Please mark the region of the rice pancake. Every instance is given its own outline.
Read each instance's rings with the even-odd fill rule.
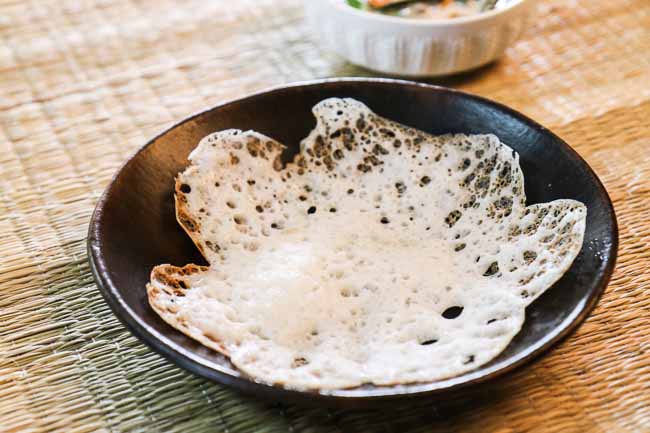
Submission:
[[[254,131],[224,130],[204,138],[190,156],[191,165],[177,177],[175,192],[177,219],[208,261],[210,267],[160,265],[153,269],[147,289],[150,305],[168,324],[205,345],[228,356],[237,368],[257,381],[298,389],[340,389],[366,384],[385,385],[433,381],[462,374],[490,361],[504,350],[523,325],[526,307],[564,274],[581,249],[585,227],[586,207],[572,199],[526,206],[523,177],[517,154],[494,135],[429,135],[378,116],[360,102],[350,99],[328,99],[313,107],[318,125],[301,144],[301,151],[288,165],[282,162],[283,145]]]

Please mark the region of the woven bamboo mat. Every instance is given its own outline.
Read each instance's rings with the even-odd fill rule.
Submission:
[[[437,81],[494,98],[526,113],[563,136],[595,168],[614,200],[621,231],[620,259],[613,280],[595,311],[578,331],[533,366],[504,379],[489,396],[443,409],[426,403],[377,411],[354,412],[278,406],[259,402],[193,376],[161,359],[131,336],[108,309],[92,281],[84,250],[87,224],[97,198],[119,165],[152,135],[196,110],[272,85],[317,77],[368,74],[322,51],[306,36],[299,0],[30,0],[0,0],[0,432],[55,431],[404,432],[650,432],[650,71],[650,2],[646,0],[539,1],[538,19],[502,62],[473,73]]]

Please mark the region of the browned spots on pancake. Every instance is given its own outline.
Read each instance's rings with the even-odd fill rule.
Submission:
[[[193,264],[189,264],[181,268],[176,267],[172,267],[174,271],[180,275],[190,275],[201,272],[207,271],[208,267]]]
[[[253,136],[249,136],[247,140],[246,147],[250,155],[254,157],[258,157],[259,154],[260,156],[260,152],[263,152],[261,144],[261,140],[258,138]]]
[[[390,152],[388,150],[379,144],[376,144],[373,149],[372,152],[376,155],[386,155]]]
[[[309,362],[305,357],[295,357],[291,365],[292,368],[298,368],[306,365],[310,363]]]
[[[313,146],[313,151],[315,156],[319,158],[329,154],[331,150],[331,144],[325,141],[322,135],[318,135]]]
[[[171,273],[167,272],[167,267],[156,267],[152,272],[152,280],[161,283],[164,287],[162,289],[170,295],[180,296],[184,296],[185,292],[183,286],[187,287],[184,281],[178,279],[174,277]]]
[[[218,253],[221,249],[220,245],[218,243],[210,241],[211,240],[206,240],[205,243],[206,246],[211,250],[216,253]]]
[[[328,155],[323,158],[323,162],[328,170],[333,170],[335,166],[335,165],[334,161],[330,155]]]
[[[284,165],[283,163],[280,155],[277,155],[274,160],[273,163],[273,167],[275,171],[282,171],[284,167]]]
[[[188,203],[188,201],[187,196],[179,189],[181,188],[177,188],[176,193],[176,199],[179,201],[183,203]]]
[[[162,283],[166,285],[170,285],[170,280],[168,279],[168,275],[170,266],[166,265],[162,265],[154,268],[152,272],[151,279]]]
[[[304,169],[305,168],[307,167],[307,162],[303,155],[297,155],[294,159],[294,164],[299,167]]]
[[[192,232],[196,232],[200,231],[200,226],[198,222],[193,218],[189,214],[184,207],[178,207],[178,219],[180,223],[187,231]]]
[[[366,164],[361,164],[361,163],[357,165],[357,169],[362,172],[365,173],[366,173],[372,170],[371,166],[370,166]]]
[[[208,267],[190,264],[183,267],[178,267],[171,265],[161,265],[156,267],[152,270],[151,279],[153,281],[158,282],[164,286],[162,289],[171,295],[184,296],[187,289],[190,287],[184,277],[192,275],[197,273],[206,271]],[[159,293],[158,289],[152,287],[150,291],[152,295],[156,295]]]
[[[179,175],[175,180],[175,196],[176,200],[181,202],[184,203],[188,203],[188,200],[186,195],[183,191],[183,185],[186,185],[181,179]]]

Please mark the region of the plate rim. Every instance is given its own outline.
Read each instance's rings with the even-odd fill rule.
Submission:
[[[487,98],[453,88],[398,79],[381,78],[339,77],[295,82],[271,87],[220,103],[207,109],[196,112],[158,133],[132,154],[113,175],[100,197],[90,219],[87,240],[87,252],[93,277],[102,295],[115,315],[131,333],[153,350],[175,364],[193,373],[213,381],[234,387],[242,391],[279,399],[286,399],[296,401],[315,398],[333,403],[353,403],[374,402],[445,394],[461,390],[494,380],[535,361],[579,327],[593,309],[607,288],[616,265],[619,245],[619,231],[614,206],[608,193],[598,176],[584,159],[566,142],[547,128],[519,112],[505,105]],[[105,207],[113,187],[120,176],[138,156],[161,137],[178,127],[212,111],[264,95],[290,90],[339,84],[364,84],[422,88],[436,92],[450,94],[473,100],[496,109],[520,120],[528,126],[552,137],[574,158],[581,163],[596,182],[599,195],[605,198],[607,217],[612,223],[610,254],[605,260],[605,265],[596,290],[588,299],[580,302],[560,324],[542,338],[519,353],[486,369],[481,369],[438,381],[364,389],[358,388],[334,390],[297,390],[255,381],[250,378],[218,365],[208,365],[190,352],[159,333],[142,321],[121,296],[112,281],[101,251],[100,231]]]

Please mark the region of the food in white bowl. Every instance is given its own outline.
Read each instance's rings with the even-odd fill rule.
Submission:
[[[513,0],[497,9],[461,17],[420,19],[397,16],[369,11],[350,6],[346,0],[305,0],[305,9],[308,26],[325,48],[337,53],[352,63],[380,73],[400,76],[423,77],[445,75],[473,69],[489,63],[501,57],[525,30],[535,0]]]
[[[209,263],[209,267],[160,265],[153,269],[147,289],[150,305],[166,322],[197,341],[229,357],[234,366],[257,381],[297,389],[340,389],[366,384],[385,385],[428,382],[460,375],[487,363],[501,353],[523,325],[526,307],[566,273],[582,246],[587,208],[575,200],[560,200],[526,207],[523,176],[517,154],[494,135],[430,135],[375,115],[366,105],[351,99],[328,99],[315,106],[316,127],[302,142],[301,151],[288,165],[282,162],[283,145],[254,131],[224,130],[205,137],[190,156],[191,165],[176,179],[176,217]]]
[[[346,0],[349,5],[358,9],[399,17],[419,19],[450,19],[474,15],[482,12],[485,6],[485,0],[442,0],[416,1],[394,0]]]

